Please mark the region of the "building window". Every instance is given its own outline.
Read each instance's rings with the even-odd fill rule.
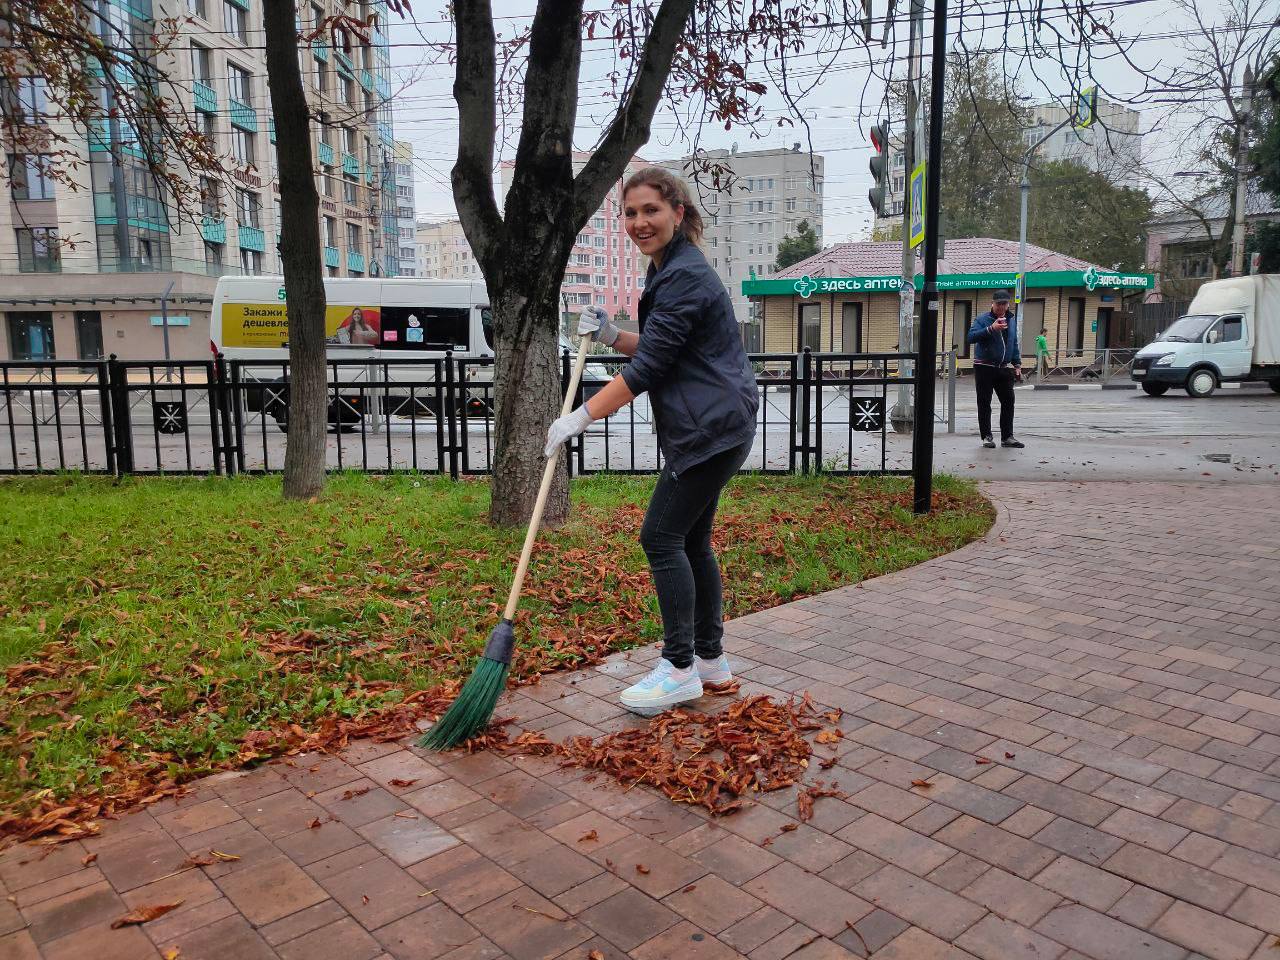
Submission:
[[[207,139],[209,148],[215,150],[217,149],[216,119],[215,113],[197,112],[197,124],[199,132]]]
[[[604,287],[607,281],[605,275],[597,274],[593,276],[593,285],[597,287]]]
[[[49,110],[45,80],[41,77],[18,77],[16,83],[16,88],[6,84],[2,92],[5,98],[5,112],[25,124],[41,124],[48,118]]]
[[[54,182],[51,173],[51,157],[44,155],[8,155],[12,195],[15,200],[46,200],[55,199]]]
[[[322,233],[324,246],[337,247],[336,230],[336,222],[335,218],[328,216],[323,216],[323,229]]]
[[[343,184],[344,202],[349,205],[358,205],[359,201],[359,192],[358,181],[344,175]]]
[[[232,155],[238,165],[245,167],[254,166],[256,162],[255,135],[236,127],[231,127]]]
[[[216,272],[220,274],[223,263],[223,245],[206,241],[204,243],[205,261],[207,268],[214,268]]]
[[[601,236],[595,236],[592,241],[594,248],[603,249],[606,247],[607,241],[605,237]]]
[[[362,253],[361,233],[361,229],[359,225],[347,223],[347,241],[349,252]]]
[[[223,6],[224,20],[223,18],[224,32],[237,38],[242,42],[248,43],[247,30],[247,11],[230,0],[224,0]]]
[[[57,228],[33,228],[16,230],[20,272],[60,272],[60,249]]]
[[[595,256],[593,260],[594,266],[598,268],[604,268],[606,264],[607,260],[605,256]]]
[[[212,87],[213,81],[212,59],[210,50],[194,42],[191,47],[193,78]]]
[[[201,210],[203,215],[213,218],[221,217],[221,183],[213,178],[201,176],[200,181]]]
[[[259,275],[262,271],[262,256],[261,252],[242,248],[240,251],[241,267],[242,271],[245,275]]]
[[[207,19],[207,9],[206,0],[187,0],[187,9],[189,14],[203,19]]]
[[[261,229],[260,219],[261,203],[258,194],[244,189],[237,189],[237,217],[241,225]]]
[[[252,78],[249,72],[233,64],[228,63],[229,87],[229,96],[247,105],[251,103],[252,97]]]

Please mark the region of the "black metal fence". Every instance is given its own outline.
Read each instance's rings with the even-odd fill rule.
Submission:
[[[282,470],[289,423],[288,364],[214,358],[207,361],[123,361],[113,357],[106,361],[0,362],[0,475],[73,471],[114,475],[267,473]],[[455,477],[490,473],[495,445],[492,360],[448,356],[423,360],[329,360],[327,463],[331,470],[443,472]],[[906,474],[911,469],[910,437],[894,435],[889,416],[899,385],[914,386],[914,378],[900,371],[906,353],[818,354],[807,351],[799,354],[751,354],[760,396],[756,442],[744,470],[772,473]],[[662,457],[646,396],[596,424],[567,448],[572,473],[649,473],[661,469]],[[627,363],[625,356],[591,355],[577,399],[582,403]],[[562,383],[568,383],[572,357],[562,356]]]

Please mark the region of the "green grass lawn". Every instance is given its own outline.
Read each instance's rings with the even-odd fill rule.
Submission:
[[[318,503],[283,502],[278,478],[127,480],[62,476],[0,481],[0,668],[8,674],[0,709],[0,833],[16,831],[22,815],[69,800],[73,806],[132,795],[148,782],[186,779],[245,760],[245,737],[255,731],[306,730],[334,718],[368,718],[396,708],[407,694],[466,676],[503,603],[524,532],[487,527],[488,484],[433,477],[334,476]],[[731,483],[722,501],[717,541],[725,574],[727,613],[734,616],[905,567],[956,548],[986,532],[994,514],[970,483],[939,478],[937,509],[929,518],[913,518],[907,480],[744,476]],[[571,666],[659,637],[657,609],[637,535],[653,479],[604,476],[574,481],[574,517],[562,529],[543,535],[532,565],[518,629],[517,675]]]

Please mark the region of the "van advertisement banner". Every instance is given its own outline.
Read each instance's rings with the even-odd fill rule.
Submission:
[[[224,347],[283,348],[287,341],[287,321],[285,304],[237,304],[225,303],[222,308],[222,343]],[[325,328],[327,342],[334,344],[347,344],[375,346],[381,342],[381,312],[378,306],[329,305],[326,309]]]

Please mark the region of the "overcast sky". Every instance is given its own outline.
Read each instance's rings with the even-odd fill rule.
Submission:
[[[867,238],[870,226],[867,126],[875,119],[864,112],[879,110],[883,88],[867,66],[868,50],[858,46],[837,56],[807,54],[791,61],[816,84],[803,101],[816,151],[825,156],[824,244]],[[416,206],[419,218],[442,218],[455,216],[448,180],[457,142],[456,106],[451,95],[453,68],[449,64],[428,62],[436,58],[423,39],[438,41],[450,36],[442,15],[419,7],[414,23],[392,22],[391,31],[396,138],[410,142],[416,151]],[[1129,56],[1147,70],[1179,63],[1186,57],[1179,33],[1189,27],[1167,0],[1093,0],[1093,9],[1112,12],[1118,31],[1135,42]],[[603,75],[614,65],[611,41],[588,41],[584,49],[576,149],[591,149],[616,106]],[[1159,136],[1148,136],[1144,148],[1147,158],[1167,175],[1196,161],[1171,149],[1191,123],[1191,111],[1172,111],[1166,103],[1143,107],[1143,129],[1159,128]],[[1021,47],[1022,34],[1004,36],[1003,19],[1006,3],[965,3],[964,40],[968,48]],[[764,140],[751,140],[745,132],[709,126],[703,130],[703,145],[712,149],[738,143],[741,150],[786,147],[806,138],[798,128],[777,128]],[[1094,65],[1093,79],[1122,98],[1134,97],[1144,87],[1141,75],[1118,56]],[[653,137],[641,156],[664,160],[686,154],[690,144],[678,134],[674,117],[664,109],[655,120]],[[1072,81],[1043,60],[1035,67],[1039,77],[1026,72],[1019,78],[1031,101],[1068,96]],[[496,26],[502,34],[528,23],[534,0],[503,0]],[[906,39],[884,50],[873,41],[870,57],[881,65],[894,53],[905,57]],[[779,99],[766,100],[765,109],[774,117],[784,114]],[[1201,4],[1202,13],[1213,18],[1215,3]],[[1045,0],[1045,10],[1060,9],[1060,0]],[[1029,6],[1031,0],[1014,0],[1008,7]],[[877,0],[874,14],[882,17],[885,7]],[[956,26],[953,21],[948,33],[954,47]],[[906,22],[901,23],[897,35],[906,38]],[[1280,14],[1280,0],[1262,0],[1274,4]]]

